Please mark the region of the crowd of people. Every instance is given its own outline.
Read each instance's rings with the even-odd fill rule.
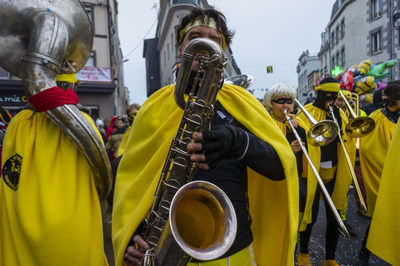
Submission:
[[[336,250],[340,232],[347,234],[352,231],[345,219],[347,212],[355,211],[348,208],[350,185],[356,186],[359,212],[371,219],[357,259],[360,265],[367,265],[371,252],[393,265],[399,264],[400,228],[399,224],[400,200],[398,190],[400,171],[398,166],[400,133],[400,81],[390,81],[383,90],[375,92],[373,104],[358,107],[358,97],[354,98],[352,92],[343,89],[335,77],[325,77],[315,87],[316,97],[304,107],[296,101],[296,88],[280,82],[270,88],[261,102],[244,88],[222,82],[218,75],[218,69],[205,73],[202,55],[207,57],[207,46],[217,44],[216,54],[230,47],[234,33],[227,26],[225,16],[215,9],[194,8],[182,18],[176,29],[178,56],[184,61],[188,55],[185,49],[193,44],[192,39],[200,40],[202,57],[195,56],[190,69],[179,68],[177,82],[185,82],[185,111],[181,108],[172,84],[158,90],[142,105],[129,105],[124,116],[115,116],[108,119],[92,119],[78,103],[71,88],[78,84],[72,73],[57,74],[54,68],[34,67],[31,79],[45,75],[49,77],[39,90],[33,90],[29,106],[11,119],[1,114],[1,123],[8,125],[2,147],[2,180],[0,184],[0,265],[109,265],[104,252],[100,201],[106,199],[112,208],[111,218],[115,265],[139,265],[159,252],[160,245],[167,251],[172,245],[156,237],[168,223],[163,215],[171,206],[166,194],[154,198],[155,192],[176,191],[179,187],[170,180],[178,175],[197,181],[206,181],[219,187],[231,202],[236,218],[236,233],[231,245],[224,254],[210,260],[195,258],[188,259],[188,265],[293,265],[310,266],[310,241],[316,221],[322,217],[318,215],[320,200],[324,202],[326,213],[324,266],[337,265]],[[81,118],[94,133],[91,137],[100,140],[107,156],[104,171],[112,173],[112,183],[100,182],[91,162],[67,136],[48,111],[65,105],[77,107],[84,114]],[[201,91],[205,75],[219,89],[214,98],[204,100],[206,93]],[[56,105],[42,106],[40,100],[50,96],[44,92],[55,89]],[[373,125],[365,121],[353,123],[357,117],[369,117]],[[197,228],[191,228],[188,234],[193,237],[199,235]],[[37,60],[26,60],[23,64],[36,66]],[[186,217],[188,223],[207,223]],[[187,206],[195,212],[201,212],[200,208]],[[354,137],[352,130],[361,134]],[[56,97],[62,93],[62,101]]]

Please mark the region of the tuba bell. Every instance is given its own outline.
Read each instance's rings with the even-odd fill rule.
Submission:
[[[93,34],[91,24],[85,9],[78,0],[57,0],[53,1],[37,0],[0,0],[0,65],[11,73],[21,78],[26,95],[30,97],[42,91],[56,86],[56,77],[60,72],[63,65],[72,61],[77,71],[83,67],[90,55],[93,43]],[[74,143],[86,158],[94,173],[96,186],[100,199],[104,199],[108,194],[111,188],[111,169],[104,146],[91,125],[74,104],[66,104],[47,111],[46,112],[51,121],[55,123]]]

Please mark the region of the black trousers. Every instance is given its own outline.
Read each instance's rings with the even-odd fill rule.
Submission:
[[[335,257],[336,248],[339,236],[339,229],[334,215],[329,206],[328,202],[324,199],[326,213],[326,217],[327,221],[325,234],[326,252],[325,258],[328,260],[334,259]],[[319,205],[319,201],[321,193],[321,190],[318,184],[316,191],[312,208],[312,222],[306,226],[306,230],[300,233],[300,253],[309,253],[308,248],[312,232],[312,228],[316,221],[318,216]],[[335,178],[325,185],[325,186],[329,194],[332,195],[334,187],[335,182]]]

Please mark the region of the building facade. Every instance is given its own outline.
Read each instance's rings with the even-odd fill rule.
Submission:
[[[79,103],[90,109],[93,117],[100,117],[104,118],[109,117],[115,114],[123,114],[126,108],[128,96],[127,92],[123,82],[122,56],[119,43],[117,19],[118,9],[117,0],[89,0],[85,1],[81,1],[92,23],[92,27],[94,38],[92,52],[85,66],[76,76],[81,82],[76,92],[79,98]],[[9,110],[13,113],[23,108],[27,103],[27,99],[20,79],[12,75],[0,67],[0,104]]]
[[[160,0],[157,30],[155,38],[145,40],[143,55],[146,59],[147,91],[147,97],[162,87],[175,82],[175,73],[179,59],[177,53],[178,49],[178,45],[176,41],[176,28],[179,23],[181,18],[188,14],[191,8],[195,7],[212,8],[208,4],[206,0]],[[224,76],[227,77],[240,74],[240,70],[236,64],[232,54],[232,50],[229,48],[224,51],[225,55],[228,59],[228,63],[224,72]]]
[[[320,76],[326,76],[331,74],[331,70],[338,66],[342,69],[345,69],[358,64],[366,59],[370,59],[372,64],[376,65],[391,59],[397,59],[400,55],[400,20],[400,1],[396,0],[336,0],[333,6],[330,20],[325,31],[321,35],[321,47],[318,55],[320,62]],[[388,79],[400,79],[400,72],[399,63],[391,69],[391,75]]]
[[[309,100],[313,98],[314,94],[313,90],[315,82],[319,75],[319,59],[317,55],[310,55],[308,49],[301,54],[298,60],[299,62],[297,66],[298,81],[297,98],[299,102],[303,104]]]

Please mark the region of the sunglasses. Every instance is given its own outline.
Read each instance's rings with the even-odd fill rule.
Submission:
[[[291,104],[293,103],[293,99],[291,98],[280,98],[272,100],[274,102],[278,104]]]

